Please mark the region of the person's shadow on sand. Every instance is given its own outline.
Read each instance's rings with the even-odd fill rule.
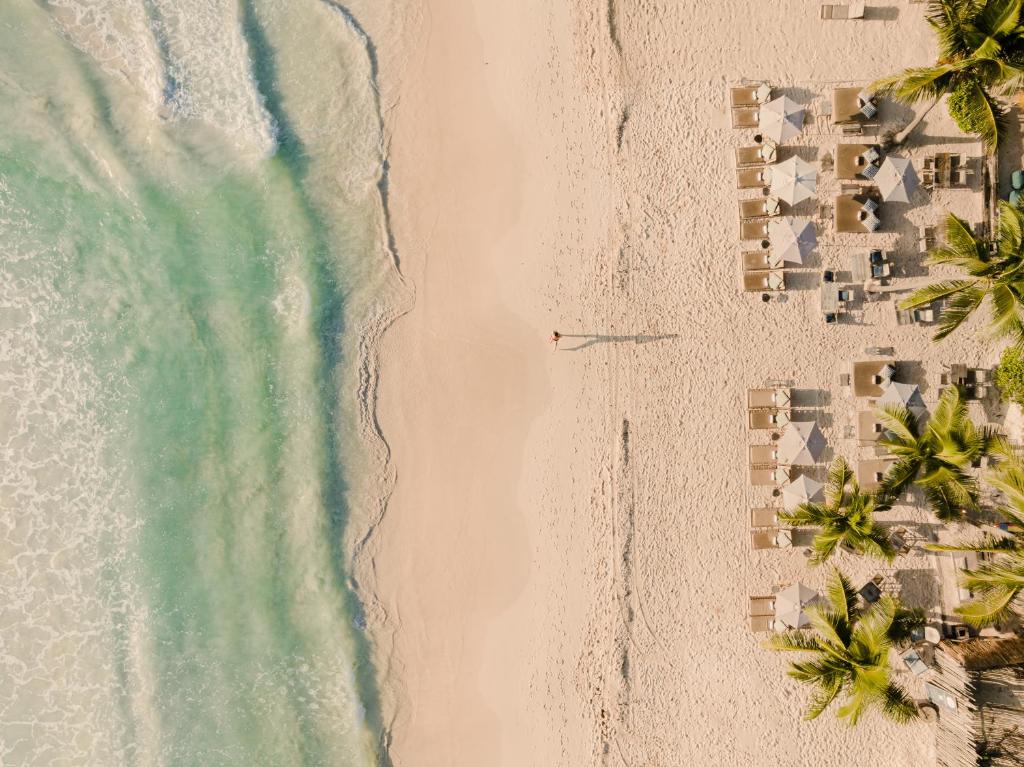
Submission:
[[[561,334],[562,339],[588,339],[572,347],[563,347],[563,351],[577,351],[601,343],[614,343],[631,342],[639,344],[678,338],[680,334],[646,335],[608,335],[586,334]]]

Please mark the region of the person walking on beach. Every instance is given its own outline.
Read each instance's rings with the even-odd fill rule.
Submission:
[[[553,344],[553,350],[557,350],[558,343],[562,336],[556,329],[552,334],[551,338],[549,339]]]

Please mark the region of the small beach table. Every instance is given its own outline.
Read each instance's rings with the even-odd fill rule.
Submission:
[[[839,289],[834,283],[823,283],[821,287],[821,292],[820,299],[821,309],[824,314],[837,314],[840,312]]]
[[[851,254],[851,265],[852,279],[854,283],[862,284],[871,279],[871,270],[870,259],[868,253],[861,251]]]

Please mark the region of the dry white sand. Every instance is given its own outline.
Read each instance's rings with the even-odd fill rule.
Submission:
[[[380,421],[392,445],[398,486],[372,550],[373,583],[383,609],[370,616],[382,657],[385,705],[393,720],[392,758],[400,766],[469,765],[915,765],[931,763],[933,734],[926,723],[898,728],[873,715],[853,731],[829,714],[812,723],[800,720],[808,692],[784,676],[786,659],[764,650],[746,626],[747,598],[796,579],[821,586],[827,571],[809,571],[800,550],[753,552],[749,540],[749,506],[766,500],[747,486],[745,389],[771,378],[791,379],[838,451],[853,460],[864,453],[842,435],[856,404],[838,388],[839,373],[869,345],[893,346],[934,401],[942,363],[990,361],[994,351],[968,332],[935,347],[922,327],[896,327],[891,300],[869,306],[856,324],[826,327],[818,307],[820,268],[848,269],[849,252],[877,240],[834,236],[826,224],[808,269],[793,273],[785,304],[740,292],[733,150],[751,137],[729,128],[728,87],[746,78],[765,79],[804,103],[829,96],[833,83],[865,83],[887,72],[928,61],[934,46],[920,6],[892,0],[863,22],[823,22],[812,0],[612,0],[602,2],[439,0],[417,6],[402,34],[405,48],[379,46],[392,146],[393,215],[403,268],[416,287],[417,305],[386,338]],[[898,249],[909,272],[921,272],[912,231],[935,216],[924,195],[877,243]],[[894,583],[926,602],[934,598],[933,563],[920,553],[898,560]],[[797,143],[810,155],[840,139],[814,124]],[[978,219],[978,195],[947,193],[939,201]],[[905,153],[920,158],[922,141],[947,126],[938,109]],[[887,516],[927,534],[926,513],[900,508]],[[883,568],[842,555],[836,561],[859,580]],[[567,335],[556,354],[545,341],[553,328]],[[822,202],[836,184],[822,177]]]

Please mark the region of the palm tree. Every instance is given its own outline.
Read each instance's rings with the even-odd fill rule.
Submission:
[[[885,504],[879,505],[874,496],[862,492],[851,469],[842,457],[836,457],[829,468],[824,503],[804,502],[791,512],[779,512],[779,520],[794,526],[810,526],[822,528],[814,540],[811,564],[818,565],[827,560],[839,545],[845,544],[857,552],[891,562],[895,558],[896,552],[887,535],[874,525],[873,514],[888,508]]]
[[[822,714],[841,693],[845,693],[846,700],[836,714],[854,726],[868,708],[879,706],[884,715],[897,722],[906,722],[917,716],[917,708],[902,687],[891,679],[888,658],[890,647],[909,638],[910,632],[924,624],[923,612],[903,608],[892,596],[884,595],[869,608],[857,608],[857,595],[847,578],[837,570],[832,573],[826,591],[828,606],[811,607],[807,610],[813,632],[792,631],[772,637],[767,644],[769,648],[780,651],[804,652],[816,656],[811,660],[794,662],[788,672],[790,676],[816,688],[805,718],[813,719]]]
[[[964,221],[952,214],[947,215],[945,227],[945,244],[931,251],[926,262],[930,265],[950,264],[966,273],[963,277],[933,284],[917,290],[899,304],[902,309],[917,308],[941,299],[949,301],[941,316],[935,340],[941,340],[957,329],[990,297],[990,315],[989,326],[996,336],[1013,338],[1019,342],[1024,341],[1024,211],[1006,201],[1000,201],[999,232],[995,242],[976,236]]]
[[[1004,110],[995,97],[1018,89],[1024,80],[1024,29],[1020,23],[1023,0],[929,0],[926,18],[937,34],[940,56],[933,66],[911,68],[875,83],[874,89],[911,105],[929,99],[933,102],[894,141],[901,144],[917,124],[944,95],[950,94],[949,112],[964,132],[978,134],[990,151],[994,151],[1005,132]]]
[[[1024,510],[1024,463],[1016,458],[1003,464],[988,477],[989,483],[1003,493],[1006,503],[996,509],[1007,521],[1006,529],[1009,535],[987,534],[975,541],[951,545],[929,544],[928,548],[941,551],[970,551],[993,554],[995,558],[981,563],[975,570],[962,573],[960,580],[963,587],[978,595],[975,600],[956,609],[966,622],[979,628],[1002,622],[1012,616],[1015,605],[1019,611],[1024,605]]]
[[[953,521],[961,519],[965,511],[978,509],[978,483],[968,470],[984,456],[1008,454],[1009,449],[999,435],[989,427],[977,427],[968,416],[966,404],[957,387],[949,387],[943,393],[931,417],[923,427],[907,408],[889,406],[876,412],[885,432],[879,441],[896,460],[883,479],[880,495],[886,503],[912,483],[923,488],[927,499],[940,520]]]

